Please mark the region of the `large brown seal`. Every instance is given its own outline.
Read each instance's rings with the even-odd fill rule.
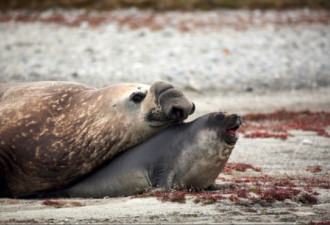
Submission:
[[[120,84],[109,87],[98,89],[79,84],[60,82],[42,82],[18,84],[0,84],[0,196],[20,196],[32,194],[36,192],[65,186],[88,173],[117,154],[148,138],[171,124],[181,122],[194,111],[194,105],[178,90],[168,83],[160,81],[154,83],[150,86],[141,84]]]
[[[152,187],[159,187],[167,189],[204,189],[209,187],[213,184],[226,163],[238,138],[236,131],[242,123],[241,117],[237,115],[226,115],[222,113],[212,113],[198,118],[192,122],[174,125],[168,128],[146,141],[120,154],[109,163],[102,168],[73,186],[56,192],[48,193],[48,197],[90,197],[101,198],[107,196],[125,196],[140,193]]]

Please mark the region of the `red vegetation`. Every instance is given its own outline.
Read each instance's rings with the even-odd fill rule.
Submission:
[[[63,202],[50,200],[45,200],[40,204],[50,206],[55,206],[53,207],[59,208],[63,206],[64,204]]]
[[[222,172],[225,174],[232,174],[234,169],[235,170],[240,172],[244,172],[248,169],[251,169],[257,172],[261,172],[261,168],[252,166],[251,164],[237,163],[227,163]]]
[[[264,200],[271,203],[275,201],[275,200],[279,201],[283,201],[286,199],[291,199],[301,193],[301,191],[297,189],[294,183],[286,179],[278,179],[265,175],[258,177],[243,177],[239,178],[227,179],[225,180],[235,182],[237,185],[225,191],[226,194],[230,194],[238,197],[245,198],[252,200],[256,200],[255,194],[257,195],[259,200]]]
[[[202,192],[194,192],[196,193],[191,192],[191,195],[195,196],[194,200],[192,200],[196,203],[208,204],[212,204],[224,198],[221,194],[213,192],[204,191]]]
[[[236,195],[232,195],[228,198],[232,201],[235,202],[239,202],[240,201],[239,197],[235,196]]]
[[[313,173],[321,172],[322,170],[322,166],[308,166],[306,169],[306,171]]]
[[[316,204],[317,202],[317,198],[312,195],[307,193],[303,193],[300,197],[299,200],[300,202],[305,203]]]
[[[251,138],[268,138],[270,137],[282,139],[284,140],[288,138],[288,133],[284,132],[285,133],[274,133],[266,131],[252,131],[244,135],[244,137]]]
[[[194,14],[187,12],[178,12],[186,16],[178,17],[176,13],[170,12],[136,11],[138,12],[122,11],[119,13],[114,12],[86,11],[83,10],[70,14],[65,11],[49,11],[45,13],[34,11],[16,11],[0,14],[0,22],[8,22],[12,21],[27,22],[34,22],[53,23],[73,27],[81,26],[83,24],[87,24],[91,27],[96,27],[105,24],[116,24],[120,27],[124,26],[134,30],[144,28],[148,28],[151,30],[160,30],[169,27],[182,31],[193,31],[202,28],[220,29],[224,27],[228,27],[240,29],[244,29],[250,26],[264,26],[268,24],[282,25],[289,24],[294,25],[310,23],[317,23],[330,24],[330,14],[326,11],[311,15],[303,13],[295,15],[293,19],[291,14],[284,12],[278,12],[272,17],[260,15],[255,18],[255,13],[250,13],[249,16],[242,17],[239,13],[233,15],[215,11],[210,18],[202,19]],[[230,51],[225,49],[222,54],[229,55]],[[172,22],[174,19],[175,23]]]
[[[306,186],[315,187],[326,189],[330,189],[330,179],[326,177],[324,178],[319,178],[307,177],[304,177],[300,178],[296,178],[301,182],[302,182],[306,183]]]
[[[264,200],[271,203],[275,201],[284,201],[285,199],[289,199],[300,202],[306,204],[316,204],[318,199],[314,196],[320,195],[317,192],[313,191],[312,187],[327,188],[328,190],[330,179],[324,178],[325,179],[308,178],[298,178],[294,180],[290,180],[285,178],[276,178],[266,175],[258,177],[253,177],[245,176],[247,177],[234,178],[230,179],[222,178],[222,180],[235,182],[238,185],[225,191],[226,194],[234,194],[239,197],[243,197],[252,200],[259,200],[252,196],[251,197],[251,193],[257,194],[260,200]],[[303,190],[308,191],[303,193]]]
[[[79,207],[84,206],[84,204],[80,202],[73,201],[69,203],[71,204],[71,205],[75,207]]]
[[[290,130],[294,130],[315,131],[318,135],[326,137],[330,137],[330,134],[326,132],[327,127],[330,126],[330,112],[312,112],[308,110],[302,111],[297,112],[289,111],[283,109],[272,113],[247,114],[243,118],[246,123],[246,125],[240,128],[240,131],[245,134],[244,137],[251,138],[266,138],[270,137],[279,138],[285,140],[291,135],[287,132]]]
[[[163,191],[157,191],[149,190],[151,191],[147,191],[139,195],[135,195],[131,197],[134,198],[138,198],[136,197],[142,198],[151,197],[155,197],[163,202],[172,202],[185,203],[186,201],[185,197],[187,192],[185,191],[176,191],[174,190],[169,192]]]
[[[320,221],[316,222],[310,221],[310,225],[330,225],[330,220],[326,220],[324,221]]]
[[[260,190],[260,199],[266,200],[272,202],[276,200],[279,201],[283,201],[286,199],[291,199],[294,197],[292,196],[297,196],[301,191],[290,187],[288,188],[279,188],[275,186],[276,187],[266,190]]]
[[[209,204],[213,204],[220,200],[227,199],[238,204],[243,199],[248,200],[252,204],[259,204],[263,206],[266,206],[275,202],[276,201],[283,201],[287,199],[304,204],[317,204],[317,197],[319,194],[313,190],[313,187],[324,188],[329,189],[330,178],[319,179],[313,178],[299,178],[293,179],[281,178],[277,178],[266,175],[256,177],[252,176],[247,176],[235,178],[228,178],[220,177],[219,179],[229,182],[234,182],[234,185],[215,191],[198,191],[184,190],[176,191],[178,190],[166,191],[148,191],[140,195],[133,196],[133,198],[155,197],[163,202],[167,201],[174,202],[185,203],[187,197],[192,199],[194,203]]]
[[[41,204],[43,205],[52,206],[56,208],[62,208],[60,207],[70,206],[77,207],[84,206],[84,204],[76,201],[63,201],[55,200],[57,201],[51,200],[44,200]]]

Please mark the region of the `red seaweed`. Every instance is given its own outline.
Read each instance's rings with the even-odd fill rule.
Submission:
[[[48,14],[43,14],[42,12],[32,11],[20,11],[8,12],[0,14],[0,23],[13,21],[26,22],[35,22],[39,21],[45,23],[53,23],[71,27],[75,27],[87,24],[91,27],[95,27],[108,23],[116,24],[120,27],[126,27],[133,30],[144,28],[148,28],[151,30],[161,30],[169,26],[183,32],[197,30],[195,29],[204,28],[218,29],[221,27],[227,26],[232,28],[241,29],[247,28],[251,25],[258,26],[263,26],[270,22],[278,25],[285,24],[292,24],[293,22],[290,16],[285,13],[279,13],[280,17],[275,21],[269,18],[265,17],[262,19],[263,23],[255,23],[253,18],[254,14],[252,13],[249,17],[243,18],[239,15],[230,16],[221,13],[217,19],[201,20],[190,16],[181,18],[174,24],[167,21],[171,21],[171,13],[161,12],[163,13],[143,11],[140,13],[115,14],[117,13],[83,10],[78,13],[69,15],[63,11],[55,11]],[[329,24],[330,22],[329,16],[327,12],[309,16],[305,14],[298,15],[294,22],[295,24],[318,23]],[[225,55],[231,55],[230,50],[225,49],[221,52]]]
[[[270,137],[283,139],[283,140],[287,139],[290,135],[287,131],[292,130],[314,131],[320,136],[326,137],[330,137],[330,135],[326,130],[329,125],[330,127],[330,112],[312,112],[308,110],[298,111],[296,112],[283,109],[272,113],[266,113],[248,114],[243,116],[244,121],[246,122],[245,126],[240,128],[240,132],[244,133],[244,136],[248,138],[266,138]]]
[[[261,168],[252,166],[251,164],[237,163],[227,163],[224,168],[222,172],[222,173],[227,174],[232,174],[234,169],[235,170],[241,172],[245,172],[247,169],[251,169],[257,172],[261,172]]]
[[[53,200],[44,200],[41,204],[43,205],[52,206],[56,208],[60,208],[65,206],[69,206],[78,207],[84,206],[84,204],[77,201],[63,201],[55,200],[57,201]]]
[[[286,140],[288,137],[289,136],[287,132],[282,132],[280,133],[276,132],[260,131],[252,131],[245,134],[244,137],[249,138],[270,138],[270,137],[274,138],[278,138],[284,140]]]
[[[170,191],[158,191],[148,190],[141,194],[137,195],[133,195],[132,198],[142,198],[151,197],[155,197],[163,202],[173,202],[184,203],[186,202],[186,198],[185,197],[187,192],[185,191],[178,191],[174,190]]]
[[[306,177],[302,177],[300,178],[296,178],[300,181],[306,183],[306,186],[315,187],[326,189],[330,189],[330,179],[328,178],[322,178]]]
[[[164,202],[173,202],[186,203],[186,198],[192,197],[193,202],[197,204],[213,204],[221,200],[227,199],[231,201],[239,204],[243,199],[247,200],[252,204],[259,204],[262,206],[266,206],[277,201],[281,202],[287,199],[304,204],[317,204],[318,201],[317,196],[320,194],[313,190],[313,187],[324,188],[329,188],[330,179],[326,178],[316,178],[300,177],[293,179],[272,177],[268,175],[263,175],[259,176],[247,176],[232,178],[219,177],[219,180],[233,182],[236,184],[213,191],[179,190],[163,191],[148,191],[140,195],[131,196],[134,198],[155,197]]]
[[[212,204],[224,198],[221,194],[215,192],[207,191],[206,191],[199,192],[191,192],[191,195],[195,196],[194,200],[194,203],[211,204]]]
[[[315,204],[317,203],[317,199],[316,197],[312,195],[307,193],[304,193],[300,196],[299,201],[306,204]]]
[[[316,221],[318,222],[310,221],[310,223],[308,224],[313,225],[330,225],[330,220],[325,220],[323,221]]]
[[[308,172],[315,173],[323,171],[322,170],[322,166],[317,166],[319,165],[315,166],[307,166],[306,171]]]
[[[41,203],[42,205],[53,206],[57,208],[62,208],[60,207],[64,206],[64,203],[60,201],[46,200],[45,200]]]

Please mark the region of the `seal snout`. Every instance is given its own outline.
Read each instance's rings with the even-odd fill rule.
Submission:
[[[234,146],[238,139],[238,136],[237,131],[242,124],[243,122],[241,116],[234,114],[229,115],[225,113],[219,113],[213,114],[213,119],[214,117],[218,128],[220,128],[219,131],[219,137],[225,141],[228,145],[233,146]]]
[[[152,85],[151,90],[154,91],[156,100],[158,104],[161,108],[167,118],[171,120],[181,121],[185,119],[190,115],[194,113],[195,109],[195,105],[185,97],[183,93],[179,90],[174,87],[170,84],[166,82],[162,81],[157,81]]]
[[[236,136],[237,135],[237,131],[242,124],[243,121],[242,120],[241,116],[237,115],[238,114],[234,114],[230,116],[230,122],[227,129],[225,130],[231,134]]]
[[[189,115],[193,114],[195,110],[195,106],[193,102],[191,108],[189,112],[189,108],[187,109],[182,106],[178,105],[173,105],[171,109],[168,110],[170,111],[166,114],[168,118],[174,119],[177,120],[182,120],[186,119]]]

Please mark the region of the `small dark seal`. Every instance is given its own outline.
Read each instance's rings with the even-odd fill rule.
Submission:
[[[183,93],[168,83],[159,80],[151,85],[135,84],[121,84],[99,89],[75,83],[55,82],[42,82],[18,84],[0,84],[0,196],[20,196],[29,195],[37,192],[64,187],[81,178],[112,158],[119,153],[149,138],[171,124],[180,123],[194,111],[194,104],[185,97]]]
[[[78,183],[66,189],[56,192],[51,193],[50,196],[63,197],[88,197],[101,198],[107,196],[113,197],[118,196],[126,196],[140,193],[152,187],[158,187],[168,189],[206,189],[212,185],[225,165],[233,149],[238,138],[237,131],[243,121],[239,115],[226,115],[222,113],[212,113],[198,118],[192,122],[171,126],[150,139],[130,149],[119,155],[104,167],[89,176]]]

